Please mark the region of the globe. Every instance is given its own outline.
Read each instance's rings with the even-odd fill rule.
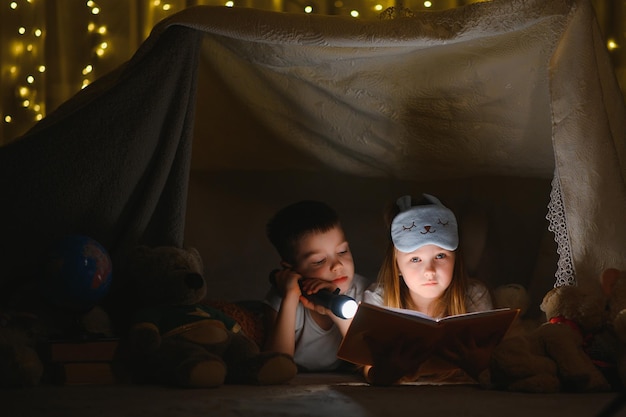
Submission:
[[[112,265],[110,257],[105,248],[98,242],[90,237],[78,235],[73,235],[65,237],[54,243],[46,257],[44,265],[41,288],[44,296],[48,301],[57,306],[79,312],[87,311],[94,307],[109,291],[112,278]]]

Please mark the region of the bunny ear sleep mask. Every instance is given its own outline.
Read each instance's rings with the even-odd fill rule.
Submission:
[[[394,246],[401,252],[409,253],[425,245],[433,244],[446,250],[455,251],[458,246],[458,227],[456,218],[453,212],[442,204],[436,197],[424,193],[424,197],[432,204],[411,206],[411,196],[402,196],[396,201],[401,211],[393,220],[391,227],[391,236]]]

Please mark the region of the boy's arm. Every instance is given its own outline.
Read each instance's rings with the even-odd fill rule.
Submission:
[[[269,314],[268,321],[268,327],[269,333],[265,345],[265,350],[288,354],[293,356],[295,352],[295,337],[296,311],[299,300],[299,296],[295,296],[291,294],[287,294],[282,300],[280,307],[278,312],[273,311]]]
[[[277,272],[275,276],[277,288],[283,297],[278,312],[272,311],[268,314],[267,321],[268,336],[265,345],[265,350],[289,354],[293,356],[295,352],[295,338],[296,316],[297,307],[300,300],[301,291],[298,283],[299,275],[288,270]]]

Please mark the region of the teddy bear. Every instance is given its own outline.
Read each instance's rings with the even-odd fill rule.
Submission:
[[[203,273],[203,265],[200,253],[194,248],[182,248],[171,246],[154,247],[138,246],[130,256],[127,268],[128,277],[135,285],[138,306],[129,329],[130,361],[135,381],[193,388],[204,388],[217,387],[225,383],[268,385],[286,383],[296,375],[298,369],[291,355],[275,352],[261,352],[258,345],[245,333],[234,319],[203,301],[207,294],[207,286]]]
[[[590,392],[609,391],[612,386],[595,364],[585,348],[591,338],[597,332],[603,330],[605,324],[604,297],[599,289],[592,286],[560,286],[552,289],[545,295],[540,307],[545,314],[548,321],[526,335],[506,338],[495,348],[490,362],[488,387],[515,391],[544,393],[564,391],[575,392]]]
[[[518,309],[519,313],[515,320],[511,325],[505,337],[514,337],[527,334],[534,330],[539,324],[537,320],[529,318],[526,315],[530,306],[530,297],[527,290],[523,285],[515,283],[499,285],[493,292],[493,302],[494,308],[505,308]]]
[[[619,388],[626,387],[626,271],[621,271],[614,268],[607,268],[602,273],[600,279],[603,291],[607,298],[608,322],[608,327],[611,333],[614,337],[614,355],[608,358],[608,362],[612,359],[615,366],[614,384]]]
[[[86,340],[103,337],[112,338],[114,334],[109,315],[102,306],[96,305],[85,311],[78,312],[62,308],[49,302],[39,294],[37,281],[24,283],[12,289],[11,293],[3,303],[0,312],[0,388],[18,388],[35,386],[47,382],[55,382],[49,374],[50,366],[46,353],[50,343],[58,339]]]

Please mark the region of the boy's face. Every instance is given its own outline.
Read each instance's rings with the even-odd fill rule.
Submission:
[[[295,261],[294,270],[306,278],[315,278],[331,282],[340,288],[341,293],[344,293],[349,287],[352,281],[354,273],[354,265],[348,242],[346,241],[343,230],[338,226],[326,232],[321,233],[315,232],[305,235],[297,244],[295,250]]]

